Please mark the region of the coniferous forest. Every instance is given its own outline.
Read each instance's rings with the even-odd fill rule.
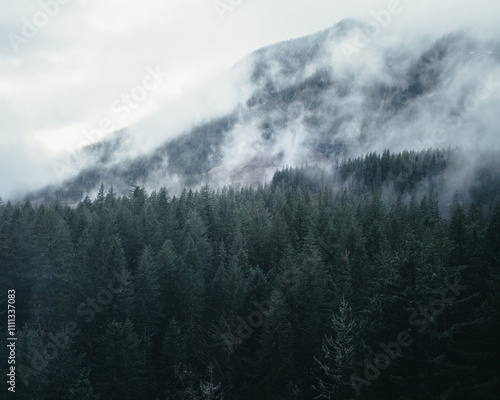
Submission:
[[[449,167],[454,151],[432,151],[373,154],[339,163],[330,169],[308,166],[279,170],[268,184],[256,187],[186,190],[173,196],[164,188],[151,192],[135,186],[126,197],[103,185],[95,198],[87,197],[76,205],[19,203],[0,204],[0,259],[1,293],[16,291],[17,361],[17,398],[34,400],[231,399],[251,400],[306,399],[499,399],[500,296],[500,186],[497,170],[481,171],[475,184],[451,195],[451,201],[444,201],[438,176]],[[2,346],[0,357],[7,360],[8,348]],[[2,377],[8,374],[2,362]]]

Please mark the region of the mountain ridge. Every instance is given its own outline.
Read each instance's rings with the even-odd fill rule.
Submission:
[[[347,36],[359,28],[360,23],[354,20],[345,20],[330,28],[305,37],[293,39],[258,49],[233,66],[246,68],[250,73],[241,84],[248,96],[240,99],[230,113],[209,119],[161,144],[148,154],[134,156],[127,147],[127,136],[136,134],[133,125],[109,141],[84,149],[93,163],[59,187],[76,189],[69,199],[77,201],[82,193],[95,193],[101,183],[114,186],[118,192],[125,193],[130,186],[139,185],[151,188],[163,186],[196,187],[206,183],[216,186],[238,182],[245,184],[270,181],[275,170],[281,167],[318,163],[325,166],[344,157],[360,155],[372,151],[435,148],[453,146],[467,147],[471,133],[483,129],[483,146],[495,137],[494,118],[484,116],[500,103],[496,89],[487,100],[481,102],[476,114],[469,112],[471,95],[492,70],[500,69],[500,45],[477,41],[463,33],[453,33],[423,44],[420,50],[410,53],[402,42],[388,45],[382,39],[363,50],[372,57],[373,63],[353,62],[333,57]],[[29,196],[42,199],[49,193],[45,189]],[[120,150],[129,155],[122,158],[115,156]]]

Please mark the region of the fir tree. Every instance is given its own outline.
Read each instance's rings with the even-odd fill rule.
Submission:
[[[335,399],[340,398],[347,398],[352,391],[349,377],[353,374],[355,350],[354,343],[355,323],[349,303],[342,297],[339,306],[339,310],[338,314],[332,316],[331,327],[333,331],[333,335],[325,335],[322,346],[322,353],[320,357],[314,357],[321,371],[321,376],[317,378],[317,382],[313,387],[317,394],[315,398]]]

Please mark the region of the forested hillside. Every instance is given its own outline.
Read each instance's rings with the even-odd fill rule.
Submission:
[[[38,205],[30,203],[0,205],[0,271],[2,291],[16,290],[18,338],[17,347],[18,399],[86,400],[169,399],[384,399],[498,399],[500,394],[498,353],[500,345],[500,206],[498,169],[477,170],[473,185],[458,190],[453,201],[440,207],[440,191],[453,151],[431,151],[373,154],[339,163],[335,168],[304,167],[278,170],[270,183],[263,186],[214,190],[207,186],[196,192],[186,190],[172,197],[165,188],[149,193],[137,186],[124,198],[103,185],[95,199],[86,198],[73,208],[57,203]],[[5,346],[0,351],[1,359],[7,359]]]
[[[356,157],[369,152],[420,150],[428,148],[455,146],[466,149],[497,150],[498,121],[496,117],[500,102],[498,77],[500,73],[500,45],[497,40],[487,41],[465,33],[451,33],[434,39],[411,36],[414,49],[398,35],[369,47],[348,63],[341,49],[362,24],[353,20],[344,20],[330,28],[312,35],[274,44],[251,53],[224,74],[226,78],[235,77],[229,85],[236,92],[234,104],[225,111],[188,124],[179,130],[169,128],[169,121],[176,119],[169,108],[159,110],[151,121],[147,118],[140,123],[107,136],[94,134],[99,139],[51,164],[57,177],[48,187],[31,191],[30,198],[35,201],[79,202],[90,192],[95,196],[102,181],[112,185],[119,196],[127,195],[128,187],[138,185],[151,191],[162,186],[178,193],[184,188],[199,189],[207,180],[211,187],[219,188],[235,182],[251,185],[269,181],[276,168],[309,164],[326,165],[337,162],[344,157]],[[210,93],[216,104],[221,87],[215,85]],[[139,151],[145,142],[156,143],[147,150]]]

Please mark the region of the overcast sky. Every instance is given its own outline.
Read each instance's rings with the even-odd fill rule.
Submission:
[[[287,39],[303,36],[330,27],[343,18],[352,17],[368,20],[372,18],[371,12],[387,7],[389,1],[345,0],[224,0],[217,2],[208,0],[1,0],[0,7],[0,197],[11,198],[18,192],[50,181],[53,176],[50,159],[61,152],[70,150],[86,139],[82,132],[103,125],[110,129],[126,126],[157,110],[161,104],[184,96],[228,68],[255,49]],[[498,24],[500,13],[499,0],[434,1],[428,0],[400,0],[404,10],[390,29],[424,29],[438,33],[461,27],[475,27],[487,33]],[[123,95],[142,100],[135,103]],[[214,2],[220,6],[217,13]]]

